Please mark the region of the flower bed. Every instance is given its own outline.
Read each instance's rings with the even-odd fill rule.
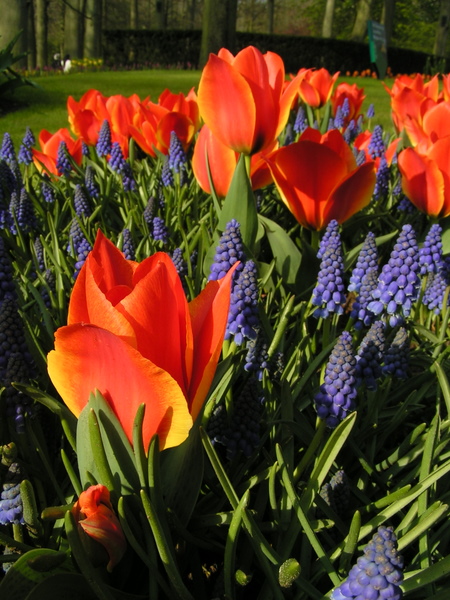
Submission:
[[[29,129],[17,153],[7,132],[0,151],[1,281],[0,291],[1,449],[0,545],[3,551],[0,592],[18,598],[65,597],[134,599],[293,598],[445,598],[450,566],[448,512],[449,486],[449,237],[448,144],[449,78],[398,77],[390,91],[396,133],[371,126],[373,111],[360,115],[365,90],[337,81],[328,71],[304,69],[286,79],[281,57],[248,47],[234,57],[224,49],[209,58],[197,90],[185,95],[165,91],[156,102],[134,96],[105,97],[94,89],[67,103],[70,130],[40,131],[37,142]]]

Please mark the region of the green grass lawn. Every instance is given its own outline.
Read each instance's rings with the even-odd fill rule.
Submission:
[[[16,90],[13,95],[0,99],[0,141],[6,131],[10,134],[17,150],[28,125],[37,137],[42,128],[54,132],[59,128],[68,126],[66,103],[67,97],[71,95],[78,100],[87,90],[95,88],[107,96],[117,94],[129,96],[135,93],[143,99],[148,96],[156,102],[160,93],[167,88],[175,93],[182,92],[187,93],[192,86],[197,86],[200,76],[200,71],[161,70],[73,73],[69,75],[54,75],[35,78],[36,88],[27,86]],[[376,114],[371,125],[380,124],[389,131],[392,129],[389,105],[389,97],[380,81],[364,78],[343,78],[339,81],[356,82],[360,87],[364,87],[367,97],[363,106],[364,112],[372,101],[375,106]]]

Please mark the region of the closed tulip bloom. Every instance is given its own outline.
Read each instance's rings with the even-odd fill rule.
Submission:
[[[110,571],[120,562],[126,550],[126,540],[118,519],[111,504],[109,490],[104,486],[99,484],[90,486],[87,490],[82,492],[71,510],[80,530],[80,533],[85,534],[94,541],[102,545],[108,554],[109,560],[107,564],[107,570]],[[98,558],[98,553],[95,551],[91,553]]]
[[[200,295],[188,303],[175,267],[169,255],[160,252],[139,263],[125,259],[124,255],[99,232],[93,249],[78,275],[70,300],[67,326],[59,328],[55,335],[55,349],[48,356],[48,370],[53,383],[70,410],[78,417],[94,390],[98,389],[111,406],[130,441],[135,413],[141,403],[147,404],[142,432],[146,448],[153,435],[158,433],[161,448],[178,445],[185,440],[193,422],[200,412],[212,381],[221,351],[228,316],[233,269],[220,281],[209,282]]]
[[[438,140],[423,153],[413,148],[407,148],[400,153],[398,159],[398,166],[402,176],[402,187],[405,194],[412,203],[421,211],[431,217],[438,218],[444,218],[450,214],[450,164],[449,160],[450,154],[450,136]]]
[[[201,116],[212,132],[222,143],[236,151],[249,155],[262,150],[275,141],[287,122],[291,106],[296,94],[301,76],[294,78],[286,87],[284,65],[280,56],[271,52],[264,54],[250,45],[234,56],[227,49],[222,48],[217,55],[211,54],[203,70],[198,91],[198,100]]]
[[[303,102],[314,108],[318,108],[326,104],[331,97],[334,85],[339,76],[339,72],[337,72],[332,76],[327,69],[322,68],[317,70],[309,69],[303,69],[299,71],[298,75],[304,74],[299,87],[299,95]]]
[[[368,161],[358,167],[352,152],[339,131],[334,129],[321,136],[319,131],[309,128],[302,135],[299,141],[277,150],[268,156],[267,160],[273,179],[283,201],[301,225],[307,228],[318,230],[325,228],[330,221],[335,219],[341,224],[370,203],[375,183],[374,162]]]
[[[336,115],[337,108],[343,106],[345,100],[348,100],[348,114],[344,115],[344,125],[347,125],[352,119],[356,121],[360,113],[363,102],[365,98],[364,89],[359,87],[355,84],[350,85],[349,83],[343,82],[337,86],[331,98],[333,110],[333,114]]]
[[[42,150],[32,149],[33,159],[35,165],[40,171],[44,169],[49,173],[54,175],[58,175],[57,161],[61,142],[64,142],[68,153],[79,166],[81,164],[82,156],[82,139],[74,140],[71,136],[69,131],[65,128],[61,128],[56,133],[52,134],[46,130],[42,130],[39,135],[39,143]]]

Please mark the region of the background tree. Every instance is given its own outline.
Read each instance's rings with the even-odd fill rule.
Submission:
[[[83,55],[87,58],[96,58],[101,57],[102,51],[102,4],[101,0],[86,0],[85,10]]]
[[[394,19],[395,0],[384,0],[381,21],[385,28],[386,43],[388,48],[390,46],[393,29]]]
[[[48,46],[47,42],[48,34],[48,21],[47,12],[48,4],[47,0],[35,0],[34,5],[34,25],[35,33],[36,55],[36,65],[41,68],[48,64]]]
[[[0,43],[3,48],[16,36],[19,31],[23,31],[22,35],[18,39],[14,47],[14,54],[16,55],[27,51],[27,29],[28,11],[27,0],[9,0],[2,3],[2,13],[0,19]],[[26,67],[26,58],[14,64],[21,67]]]
[[[325,10],[323,22],[322,27],[322,37],[328,38],[332,37],[332,31],[334,15],[335,5],[335,0],[327,0]]]
[[[138,7],[138,0],[130,0],[130,28],[133,29],[138,29],[138,22],[139,24],[138,15],[139,14]]]
[[[82,58],[82,34],[83,4],[82,0],[72,0],[69,2],[65,0],[64,5],[64,55],[70,55],[71,58]]]
[[[220,48],[224,47],[228,48],[231,52],[235,52],[236,38],[237,0],[223,0],[218,3],[214,0],[205,0],[203,10],[203,20],[201,46],[199,64],[201,69],[207,61],[210,53],[217,53]]]
[[[356,16],[351,34],[351,39],[355,41],[363,41],[366,34],[367,28],[367,22],[371,17],[371,12],[372,4],[373,0],[359,0],[357,10]]]
[[[450,0],[441,0],[440,5],[440,11],[439,18],[436,31],[436,37],[434,46],[433,53],[436,57],[445,57],[446,53],[446,48],[449,28],[450,14]]]

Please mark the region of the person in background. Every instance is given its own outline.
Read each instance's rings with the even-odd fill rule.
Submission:
[[[63,71],[65,74],[69,73],[72,67],[71,59],[69,54],[66,54],[62,62]]]

